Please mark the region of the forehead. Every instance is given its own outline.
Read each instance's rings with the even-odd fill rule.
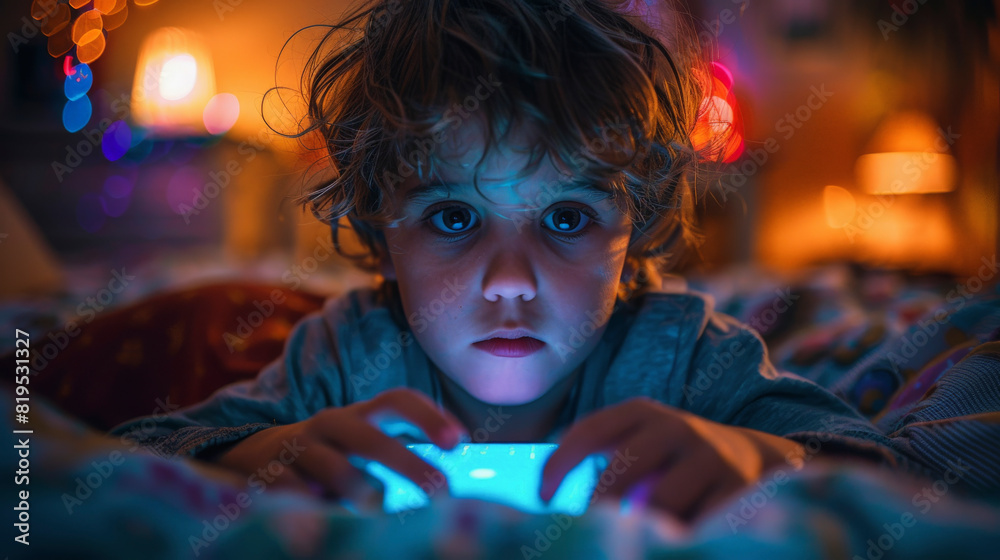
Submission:
[[[609,198],[609,193],[600,186],[574,180],[568,178],[560,182],[537,183],[529,179],[522,183],[514,185],[491,185],[480,182],[480,191],[492,201],[501,206],[522,206],[526,208],[541,206],[567,196],[571,196],[584,202],[598,203]],[[463,196],[480,196],[470,182],[448,183],[437,181],[415,186],[403,191],[403,204],[418,204],[451,197],[456,195]]]
[[[500,205],[533,207],[555,199],[562,195],[571,195],[584,201],[597,202],[609,197],[609,191],[602,185],[594,185],[575,178],[545,155],[531,174],[519,176],[531,161],[532,149],[538,145],[540,130],[534,125],[514,126],[501,144],[494,144],[481,161],[485,148],[485,126],[481,120],[470,119],[448,131],[434,151],[437,162],[433,175],[421,181],[415,172],[401,184],[399,195],[404,205],[456,196],[479,196],[474,187],[478,163],[478,184],[481,192],[491,200]]]

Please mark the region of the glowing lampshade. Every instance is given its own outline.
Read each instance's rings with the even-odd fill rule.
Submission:
[[[841,228],[850,223],[854,218],[856,213],[857,205],[855,198],[850,192],[842,187],[835,185],[828,185],[824,187],[823,197],[827,223],[830,228]]]
[[[144,41],[140,52],[133,89],[133,115],[137,124],[148,129],[156,136],[173,136],[202,135],[206,133],[203,117],[205,107],[216,93],[215,75],[211,55],[203,40],[196,34],[190,31],[172,27],[158,29]]]
[[[950,136],[939,128],[931,117],[921,112],[902,112],[890,116],[881,123],[869,143],[868,153],[859,157],[855,166],[856,181],[865,192],[872,194],[908,194],[948,192],[955,188],[957,177],[956,159],[948,153]]]

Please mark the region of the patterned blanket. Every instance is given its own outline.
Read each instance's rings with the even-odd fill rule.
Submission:
[[[31,434],[12,434],[12,447],[3,457],[12,522],[11,558],[598,558],[881,558],[994,558],[1000,540],[1000,290],[981,281],[945,279],[903,282],[891,275],[862,275],[835,267],[795,281],[734,273],[692,280],[692,287],[715,295],[718,309],[755,326],[767,340],[774,364],[831,388],[899,441],[900,450],[936,472],[935,478],[916,478],[861,464],[812,459],[799,471],[776,470],[692,527],[651,511],[622,513],[609,507],[589,510],[583,517],[533,516],[485,502],[445,499],[405,516],[349,512],[334,504],[246,484],[229,473],[198,462],[160,458],[106,436],[41,397],[31,395]],[[0,383],[0,407],[10,429],[16,431],[13,388]]]
[[[653,511],[621,513],[610,507],[593,508],[582,516],[529,515],[492,503],[444,498],[426,509],[403,514],[353,514],[336,505],[259,486],[248,487],[226,472],[196,462],[160,458],[98,434],[39,402],[33,409],[34,434],[24,436],[30,449],[30,484],[17,488],[30,492],[22,505],[25,533],[14,523],[9,549],[13,558],[179,559],[184,558],[549,558],[553,559],[708,558],[994,558],[1000,543],[1000,498],[962,496],[953,484],[965,474],[960,469],[937,480],[917,479],[884,472],[865,464],[831,463],[816,459],[797,472],[770,474],[695,526],[686,526]],[[10,391],[3,387],[4,419],[12,416]],[[18,469],[11,452],[3,459],[8,474]],[[18,535],[31,544],[26,546],[11,540]]]

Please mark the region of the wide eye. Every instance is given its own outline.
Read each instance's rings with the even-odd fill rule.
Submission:
[[[470,227],[476,223],[475,215],[467,208],[459,206],[453,206],[444,208],[430,216],[429,220],[433,226],[443,233],[453,234],[466,233]]]
[[[588,224],[591,219],[582,209],[573,207],[560,207],[550,213],[544,218],[543,223],[546,227],[559,233],[572,234],[580,232]]]

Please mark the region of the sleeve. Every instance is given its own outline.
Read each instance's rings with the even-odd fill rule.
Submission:
[[[1000,499],[1000,340],[979,345],[941,374],[920,399],[886,415],[877,421],[880,428],[884,429],[897,447],[918,458],[937,473],[937,478],[950,483],[955,476],[966,486],[979,494],[989,493]]]
[[[298,422],[307,419],[323,408],[342,405],[346,393],[344,383],[346,362],[336,336],[336,325],[328,320],[328,311],[307,316],[293,328],[282,356],[264,368],[255,379],[237,382],[221,388],[205,401],[171,413],[137,418],[114,427],[108,434],[120,436],[122,441],[163,456],[181,455],[206,459],[244,438],[265,428]]]
[[[846,402],[817,384],[791,373],[777,371],[770,362],[765,344],[757,334],[735,319],[721,314],[713,314],[696,344],[683,388],[683,408],[708,419],[725,424],[745,427],[790,439],[804,445],[807,460],[815,456],[849,456],[869,460],[893,469],[927,476],[931,471],[899,450],[892,440]]]

